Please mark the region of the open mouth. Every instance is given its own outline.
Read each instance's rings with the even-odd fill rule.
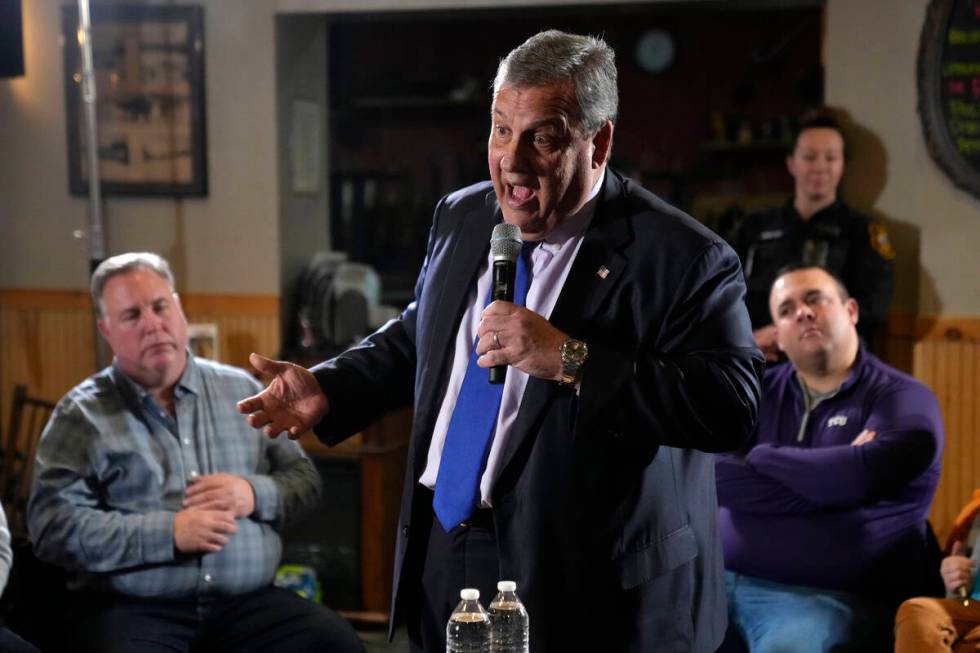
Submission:
[[[518,210],[527,208],[532,205],[536,198],[536,193],[535,189],[525,186],[507,184],[505,186],[507,203],[510,208]]]

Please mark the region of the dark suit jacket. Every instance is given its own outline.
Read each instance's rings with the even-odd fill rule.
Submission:
[[[502,578],[515,579],[531,616],[531,642],[534,651],[714,651],[723,637],[726,621],[722,558],[716,528],[715,486],[710,452],[737,448],[750,433],[756,419],[762,363],[750,331],[739,262],[732,250],[713,233],[643,189],[608,170],[597,209],[550,319],[557,328],[589,343],[589,355],[579,393],[550,381],[531,378],[501,461],[492,499]],[[316,433],[330,445],[376,420],[383,411],[413,402],[415,410],[397,540],[393,608],[394,623],[419,596],[420,540],[426,538],[431,494],[416,491],[450,370],[454,339],[478,270],[486,258],[491,230],[502,218],[491,184],[485,182],[453,193],[438,203],[413,303],[400,316],[353,349],[313,369],[330,402],[330,411]]]

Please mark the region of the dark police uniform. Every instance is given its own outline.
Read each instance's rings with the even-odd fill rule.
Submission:
[[[782,207],[749,216],[738,226],[730,241],[741,260],[747,287],[746,301],[754,330],[772,323],[768,302],[771,287],[780,269],[790,265],[820,266],[838,276],[859,304],[860,313],[857,328],[865,342],[869,342],[876,328],[886,321],[893,289],[893,261],[895,253],[884,226],[837,201],[804,221],[789,201]]]

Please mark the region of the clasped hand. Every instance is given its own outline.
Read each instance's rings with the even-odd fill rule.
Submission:
[[[255,499],[254,489],[250,483],[242,477],[225,473],[220,473],[198,477],[188,487],[183,504],[185,508],[195,507],[205,509],[228,511],[232,512],[234,516],[242,518],[247,517],[254,511]]]
[[[951,595],[956,595],[959,588],[964,587],[970,588],[978,564],[965,556],[965,550],[962,541],[955,541],[950,555],[942,560],[940,570],[947,592]]]
[[[211,553],[219,551],[228,543],[231,535],[237,531],[236,518],[248,517],[254,511],[255,501],[254,490],[249,482],[242,477],[225,473],[201,476],[190,484],[183,502],[184,509],[177,513],[174,523],[174,542],[178,550],[185,553]]]
[[[477,333],[478,339],[476,351],[479,356],[477,362],[480,367],[487,368],[499,365],[510,365],[534,377],[555,380],[561,380],[562,365],[559,347],[569,337],[553,326],[542,316],[524,307],[500,300],[493,302],[484,309]]]

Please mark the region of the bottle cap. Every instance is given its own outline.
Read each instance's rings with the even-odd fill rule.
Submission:
[[[478,600],[480,596],[479,589],[467,588],[460,591],[460,598],[463,600]]]
[[[497,583],[497,587],[498,591],[503,592],[516,592],[516,582],[508,580],[502,580]]]

